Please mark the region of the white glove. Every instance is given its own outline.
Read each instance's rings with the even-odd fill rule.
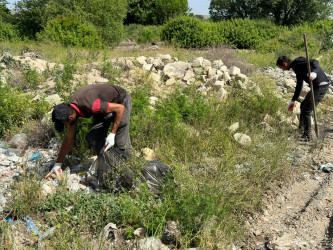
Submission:
[[[288,111],[293,111],[293,110],[295,103],[294,101],[290,101],[290,103],[288,105]]]
[[[310,80],[314,80],[317,76],[317,73],[313,72],[311,72],[309,78]]]
[[[105,143],[105,147],[104,152],[105,152],[115,144],[115,135],[114,133],[110,133],[107,137]]]
[[[48,178],[52,176],[52,175],[56,175],[53,177],[58,178],[62,176],[62,174],[61,163],[55,163],[53,168],[52,169],[45,177],[46,178]]]

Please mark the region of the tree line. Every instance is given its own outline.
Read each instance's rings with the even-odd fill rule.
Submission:
[[[211,0],[209,11],[212,20],[217,21],[224,19],[239,18],[260,19],[264,19],[268,18],[273,19],[276,24],[281,25],[291,25],[300,24],[304,22],[311,22],[329,18],[332,14],[332,10],[333,0],[253,0]]]
[[[188,5],[188,0],[70,0],[20,0],[16,3],[13,12],[6,7],[7,0],[0,0],[0,40],[14,40],[15,37],[31,39],[52,40],[69,46],[99,47],[103,45],[112,45],[117,44],[122,40],[124,32],[124,25],[136,24],[149,25],[162,25],[176,17],[193,15]],[[333,0],[273,0],[269,1],[263,0],[211,0],[209,10],[211,20],[217,22],[239,18],[257,20],[268,19],[278,25],[288,26],[318,20],[331,18],[332,12]]]

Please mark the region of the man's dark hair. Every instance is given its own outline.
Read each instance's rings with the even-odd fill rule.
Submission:
[[[283,66],[283,63],[287,62],[285,63],[291,63],[291,59],[289,57],[285,56],[280,56],[277,60],[276,65],[279,66]]]
[[[56,105],[53,110],[52,115],[52,121],[54,122],[55,128],[58,132],[62,132],[64,129],[64,124],[69,121],[69,116],[73,113],[73,109],[70,105],[66,103],[61,103],[63,104]]]

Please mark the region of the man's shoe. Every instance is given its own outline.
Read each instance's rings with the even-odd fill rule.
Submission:
[[[306,142],[311,141],[311,137],[307,135],[303,135],[297,139],[300,141]]]

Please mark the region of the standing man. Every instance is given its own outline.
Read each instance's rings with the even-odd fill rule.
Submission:
[[[327,92],[329,88],[329,81],[326,75],[323,70],[319,65],[319,61],[311,59],[310,62],[311,73],[308,75],[307,63],[307,59],[303,57],[299,57],[292,61],[291,59],[285,56],[280,56],[277,60],[276,64],[280,69],[285,70],[283,71],[293,69],[296,75],[297,82],[295,91],[293,96],[288,106],[288,111],[293,111],[294,106],[295,102],[299,97],[303,86],[303,81],[309,83],[309,79],[313,80],[312,81],[314,93],[315,106],[317,106],[319,102],[321,102]],[[300,121],[299,126],[304,129],[303,135],[301,136],[300,140],[305,141],[311,140],[311,113],[313,110],[312,95],[311,90],[305,98],[301,103],[301,108]]]
[[[131,143],[129,134],[130,116],[132,108],[131,98],[124,88],[109,84],[96,84],[82,87],[74,93],[68,103],[60,104],[54,107],[52,114],[52,120],[57,131],[62,132],[65,126],[67,127],[67,132],[61,147],[55,164],[53,168],[46,178],[50,177],[53,173],[57,175],[61,174],[61,165],[66,155],[69,151],[74,140],[75,130],[75,123],[79,117],[86,118],[93,116],[93,124],[88,133],[87,137],[94,149],[97,155],[106,151],[115,144],[120,150],[125,150],[132,151]],[[108,136],[108,130],[112,122],[114,124]]]

